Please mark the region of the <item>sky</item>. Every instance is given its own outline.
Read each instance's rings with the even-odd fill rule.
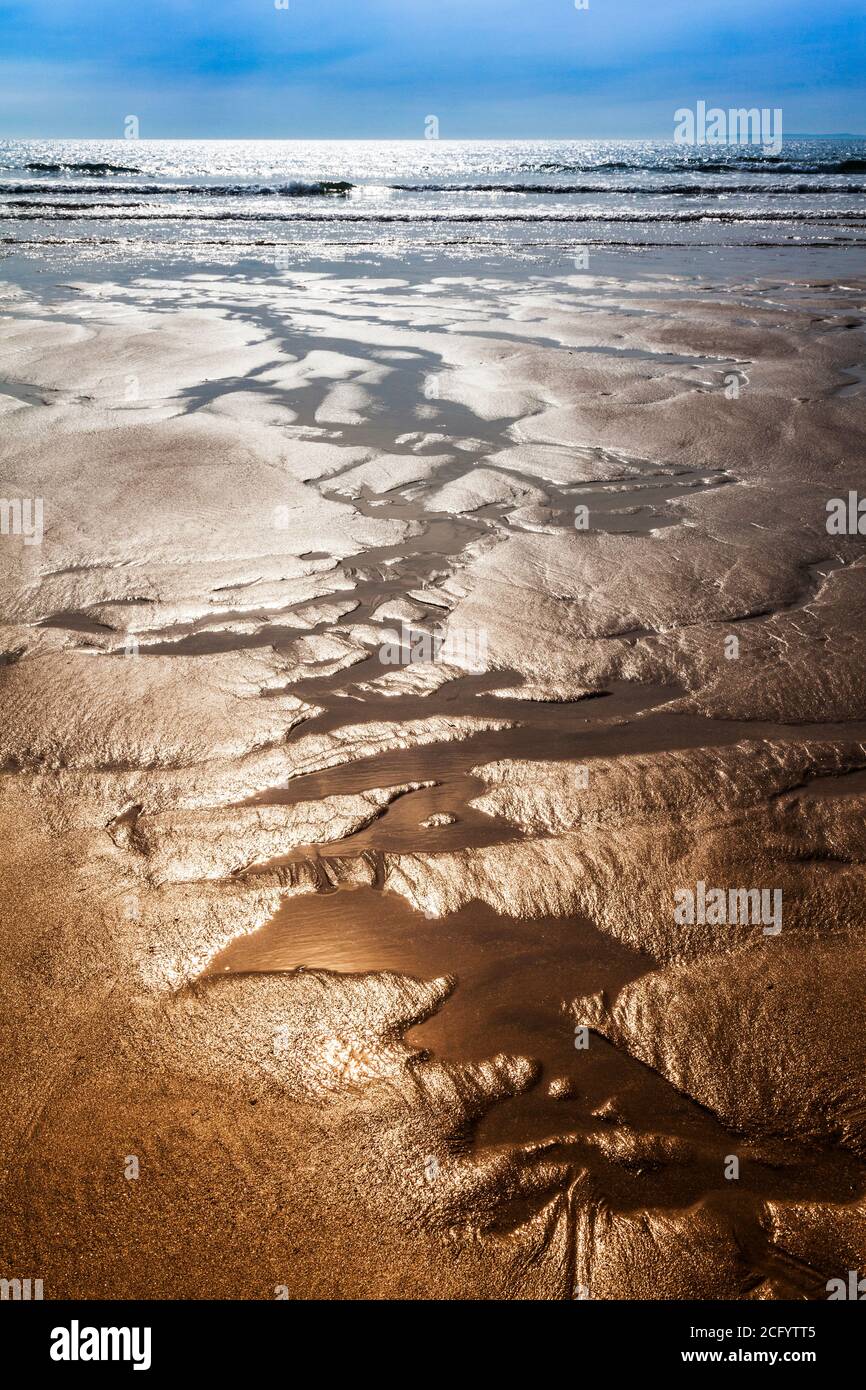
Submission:
[[[141,138],[422,138],[427,117],[437,115],[441,138],[672,138],[674,110],[705,100],[709,105],[783,108],[785,132],[866,133],[866,7],[863,0],[591,0],[580,10],[573,0],[287,0],[105,0],[0,0],[0,137],[122,137],[126,116],[137,115]]]

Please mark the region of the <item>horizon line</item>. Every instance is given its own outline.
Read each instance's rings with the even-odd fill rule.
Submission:
[[[0,133],[0,140],[106,141],[127,145],[183,140],[216,143],[252,142],[271,143],[364,143],[395,142],[427,145],[469,143],[535,143],[548,141],[589,143],[596,142],[653,142],[676,143],[672,134],[587,136],[568,134],[553,134],[534,136],[438,136],[434,138],[400,135],[362,136],[349,135],[343,136],[223,136],[177,135],[145,136],[29,134],[21,135]],[[799,139],[866,139],[866,131],[793,131],[781,135],[781,141]],[[730,148],[730,142],[706,142],[688,148]],[[749,145],[758,142],[743,142]]]

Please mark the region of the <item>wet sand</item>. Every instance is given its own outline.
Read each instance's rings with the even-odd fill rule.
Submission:
[[[864,813],[866,809],[865,540],[827,534],[826,502],[864,484],[863,281],[678,277],[289,274],[265,281],[201,271],[44,295],[7,285],[0,303],[0,392],[4,495],[44,497],[43,543],[4,535],[3,640],[4,1007],[19,1045],[5,1065],[3,1263],[45,1281],[46,1297],[270,1297],[282,1285],[296,1298],[815,1298],[866,1254]],[[675,920],[675,892],[698,883],[782,891],[783,930]],[[404,626],[445,644],[395,666],[381,656]]]

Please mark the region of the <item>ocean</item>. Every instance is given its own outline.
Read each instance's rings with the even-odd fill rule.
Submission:
[[[528,259],[579,252],[581,247],[841,247],[866,242],[866,139],[788,138],[777,156],[758,146],[688,146],[648,141],[334,141],[60,140],[0,141],[0,255],[41,255],[50,247],[86,259],[174,255],[227,262],[251,256],[280,263],[304,254],[325,257],[368,249],[396,257],[425,249],[442,256],[481,253]]]

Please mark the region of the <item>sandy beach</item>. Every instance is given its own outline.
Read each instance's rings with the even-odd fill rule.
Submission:
[[[0,474],[4,498],[40,499],[42,530],[2,536],[2,1007],[7,1035],[0,1120],[4,1268],[41,1274],[48,1298],[823,1299],[827,1280],[866,1266],[866,838],[866,535],[828,529],[828,503],[866,486],[866,275],[678,272],[623,257],[618,272],[447,267],[179,271],[0,285]],[[768,895],[748,920],[731,920],[728,893]],[[726,908],[705,910],[717,886]]]

